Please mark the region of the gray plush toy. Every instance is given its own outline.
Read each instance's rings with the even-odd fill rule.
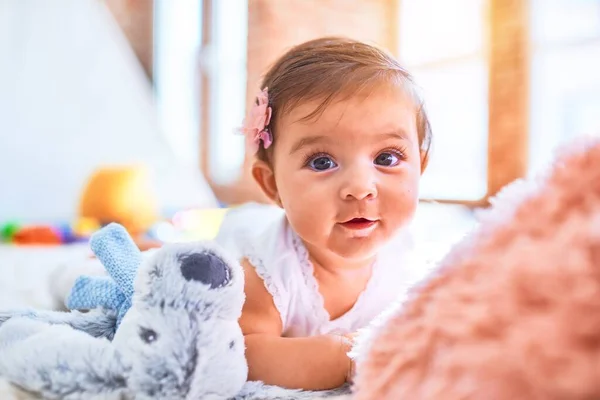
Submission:
[[[244,354],[244,340],[238,321],[244,300],[242,267],[211,242],[166,245],[147,258],[143,257],[123,227],[113,223],[92,236],[91,247],[108,272],[108,277],[82,277],[77,280],[67,301],[68,308],[91,310],[66,312],[20,310],[0,313],[0,377],[29,392],[50,399],[205,399],[209,400],[306,399],[321,398],[347,393],[347,387],[325,392],[309,392],[283,389],[256,382],[246,382],[247,366]]]
[[[142,262],[131,286],[131,296],[115,291],[110,279],[127,281],[128,272],[108,269],[111,277],[94,282],[82,277],[72,294],[82,295],[81,284],[87,282],[86,300],[104,305],[89,312],[39,312],[28,310],[0,314],[0,376],[25,389],[47,398],[79,399],[84,398],[228,399],[235,396],[241,389],[247,377],[247,366],[244,355],[244,340],[238,321],[244,303],[242,268],[211,243],[168,244]],[[120,226],[112,225],[104,228],[98,240],[111,240],[112,261],[119,265],[119,243],[125,255],[131,251],[128,234]],[[107,294],[111,294],[114,302],[108,302]],[[101,260],[106,267],[106,253]]]

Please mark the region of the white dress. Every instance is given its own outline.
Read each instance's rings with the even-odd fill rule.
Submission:
[[[412,246],[410,235],[402,234],[393,240],[379,253],[373,268],[372,277],[352,308],[345,314],[332,320],[324,305],[324,301],[313,273],[313,267],[303,243],[290,226],[282,210],[276,207],[254,204],[248,204],[233,210],[226,216],[216,240],[223,247],[234,254],[238,259],[247,258],[263,281],[280,315],[283,327],[283,337],[304,337],[325,334],[340,334],[353,332],[364,327],[395,301],[400,299],[409,287],[422,277],[424,271],[419,269],[419,263],[413,263],[410,250]]]

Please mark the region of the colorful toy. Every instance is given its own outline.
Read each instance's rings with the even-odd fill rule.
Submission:
[[[2,241],[15,245],[44,246],[52,246],[76,243],[88,240],[93,231],[85,231],[81,229],[77,230],[69,224],[41,225],[25,225],[21,226],[15,223],[9,223],[3,228],[2,235]]]
[[[133,235],[144,234],[158,219],[158,204],[154,188],[151,182],[148,170],[143,166],[137,165],[135,166],[126,166],[104,167],[97,170],[93,173],[83,191],[80,203],[79,212],[80,217],[92,219],[103,225],[113,222],[120,223]]]
[[[0,241],[5,242],[11,242],[16,232],[20,229],[20,225],[18,223],[14,222],[9,222],[0,228]]]
[[[223,207],[218,209],[195,209],[183,210],[175,214],[172,219],[172,224],[178,235],[177,240],[181,241],[206,240],[213,239],[217,234],[222,221],[229,210]]]
[[[101,227],[100,223],[95,219],[86,217],[82,217],[76,220],[72,227],[72,231],[75,236],[81,238],[89,238],[94,232],[98,231]]]
[[[562,154],[548,174],[536,180],[519,182],[498,196],[492,209],[482,216],[481,225],[463,242],[454,248],[441,263],[438,273],[411,293],[404,305],[389,317],[368,341],[363,342],[365,352],[359,358],[354,400],[389,399],[449,400],[468,399],[504,400],[523,399],[600,399],[600,140],[561,148]]]
[[[13,235],[11,241],[13,244],[24,245],[59,245],[63,243],[63,239],[61,233],[57,228],[49,226],[26,226],[17,230]]]

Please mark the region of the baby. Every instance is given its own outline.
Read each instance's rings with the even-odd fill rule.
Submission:
[[[250,205],[234,210],[224,223],[223,230],[236,233],[235,247],[245,271],[245,303],[240,321],[245,336],[250,379],[284,387],[317,390],[337,387],[352,379],[353,364],[348,355],[354,333],[365,326],[399,296],[410,282],[411,269],[406,256],[410,246],[406,232],[418,204],[419,182],[427,163],[431,137],[429,122],[410,75],[394,58],[374,46],[343,38],[321,38],[294,47],[280,58],[267,73],[262,83],[262,90],[242,129],[247,138],[247,147],[257,154],[251,173],[264,193],[278,207]],[[217,240],[225,241],[222,233]]]

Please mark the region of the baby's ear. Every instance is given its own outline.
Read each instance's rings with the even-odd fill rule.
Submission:
[[[429,159],[429,151],[423,150],[422,149],[420,153],[421,161],[421,173],[422,175],[425,171],[428,165]]]
[[[280,207],[282,207],[281,201],[278,193],[278,189],[276,184],[274,172],[269,164],[261,160],[254,161],[252,168],[252,173],[253,177],[265,195],[272,201]]]

